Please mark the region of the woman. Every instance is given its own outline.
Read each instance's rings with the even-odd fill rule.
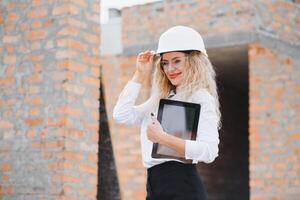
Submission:
[[[208,58],[201,35],[193,29],[185,26],[176,26],[169,29],[160,36],[157,52],[150,51],[142,52],[137,56],[136,71],[133,77],[127,84],[121,93],[113,112],[114,119],[120,123],[141,125],[141,142],[143,163],[147,170],[147,195],[146,200],[200,200],[207,199],[206,191],[201,179],[196,170],[196,163],[201,162],[210,163],[214,161],[218,154],[220,119],[219,103],[215,78],[215,72]],[[164,98],[201,104],[200,116],[196,140],[185,140],[175,136],[165,133],[159,122],[151,117],[150,113],[157,113],[158,103],[161,98]],[[151,157],[152,147],[153,143],[158,143],[174,150],[180,155],[186,159],[192,160],[192,164],[186,164],[179,160],[173,159],[156,159]],[[150,73],[151,75],[153,64],[155,69],[152,81],[152,89],[150,97],[147,101],[140,105],[134,105],[143,82]]]

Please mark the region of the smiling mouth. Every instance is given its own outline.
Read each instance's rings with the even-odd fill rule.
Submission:
[[[169,75],[170,79],[175,79],[179,74],[180,76],[181,72],[173,74],[171,74]]]

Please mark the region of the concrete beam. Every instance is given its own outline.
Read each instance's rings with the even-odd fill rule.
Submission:
[[[226,33],[211,35],[203,38],[207,49],[216,48],[229,47],[227,46],[245,45],[250,44],[256,42],[260,43],[266,47],[274,50],[281,54],[291,56],[292,58],[299,59],[300,51],[300,45],[294,45],[289,43],[270,36],[260,32],[235,32],[231,33]],[[128,56],[135,55],[144,50],[151,49],[155,50],[157,47],[157,43],[154,44],[138,45],[128,47],[124,47],[122,56]]]

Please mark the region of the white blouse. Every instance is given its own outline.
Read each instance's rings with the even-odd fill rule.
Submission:
[[[200,116],[199,120],[196,140],[185,140],[185,159],[193,159],[193,163],[201,162],[210,163],[214,161],[218,154],[219,135],[217,125],[218,120],[215,109],[215,100],[206,89],[200,89],[187,99],[183,99],[180,95],[180,93],[170,95],[169,99],[197,103],[201,104]],[[153,106],[154,99],[151,97],[141,105],[135,105],[141,86],[141,84],[133,81],[129,81],[120,94],[117,102],[113,110],[113,117],[115,121],[129,125],[141,125],[141,129],[140,133],[143,163],[144,167],[149,168],[153,166],[167,161],[174,160],[181,162],[180,160],[172,159],[157,159],[151,157],[153,143],[147,138],[147,126],[151,119],[150,113],[152,112],[156,115],[158,110],[158,106]]]

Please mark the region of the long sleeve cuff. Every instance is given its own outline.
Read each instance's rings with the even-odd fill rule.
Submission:
[[[216,147],[212,147],[215,145],[210,146],[208,143],[200,141],[186,140],[185,143],[185,157],[186,159],[190,159],[195,163],[202,161],[206,163],[211,163],[218,155],[218,148],[216,143]]]

